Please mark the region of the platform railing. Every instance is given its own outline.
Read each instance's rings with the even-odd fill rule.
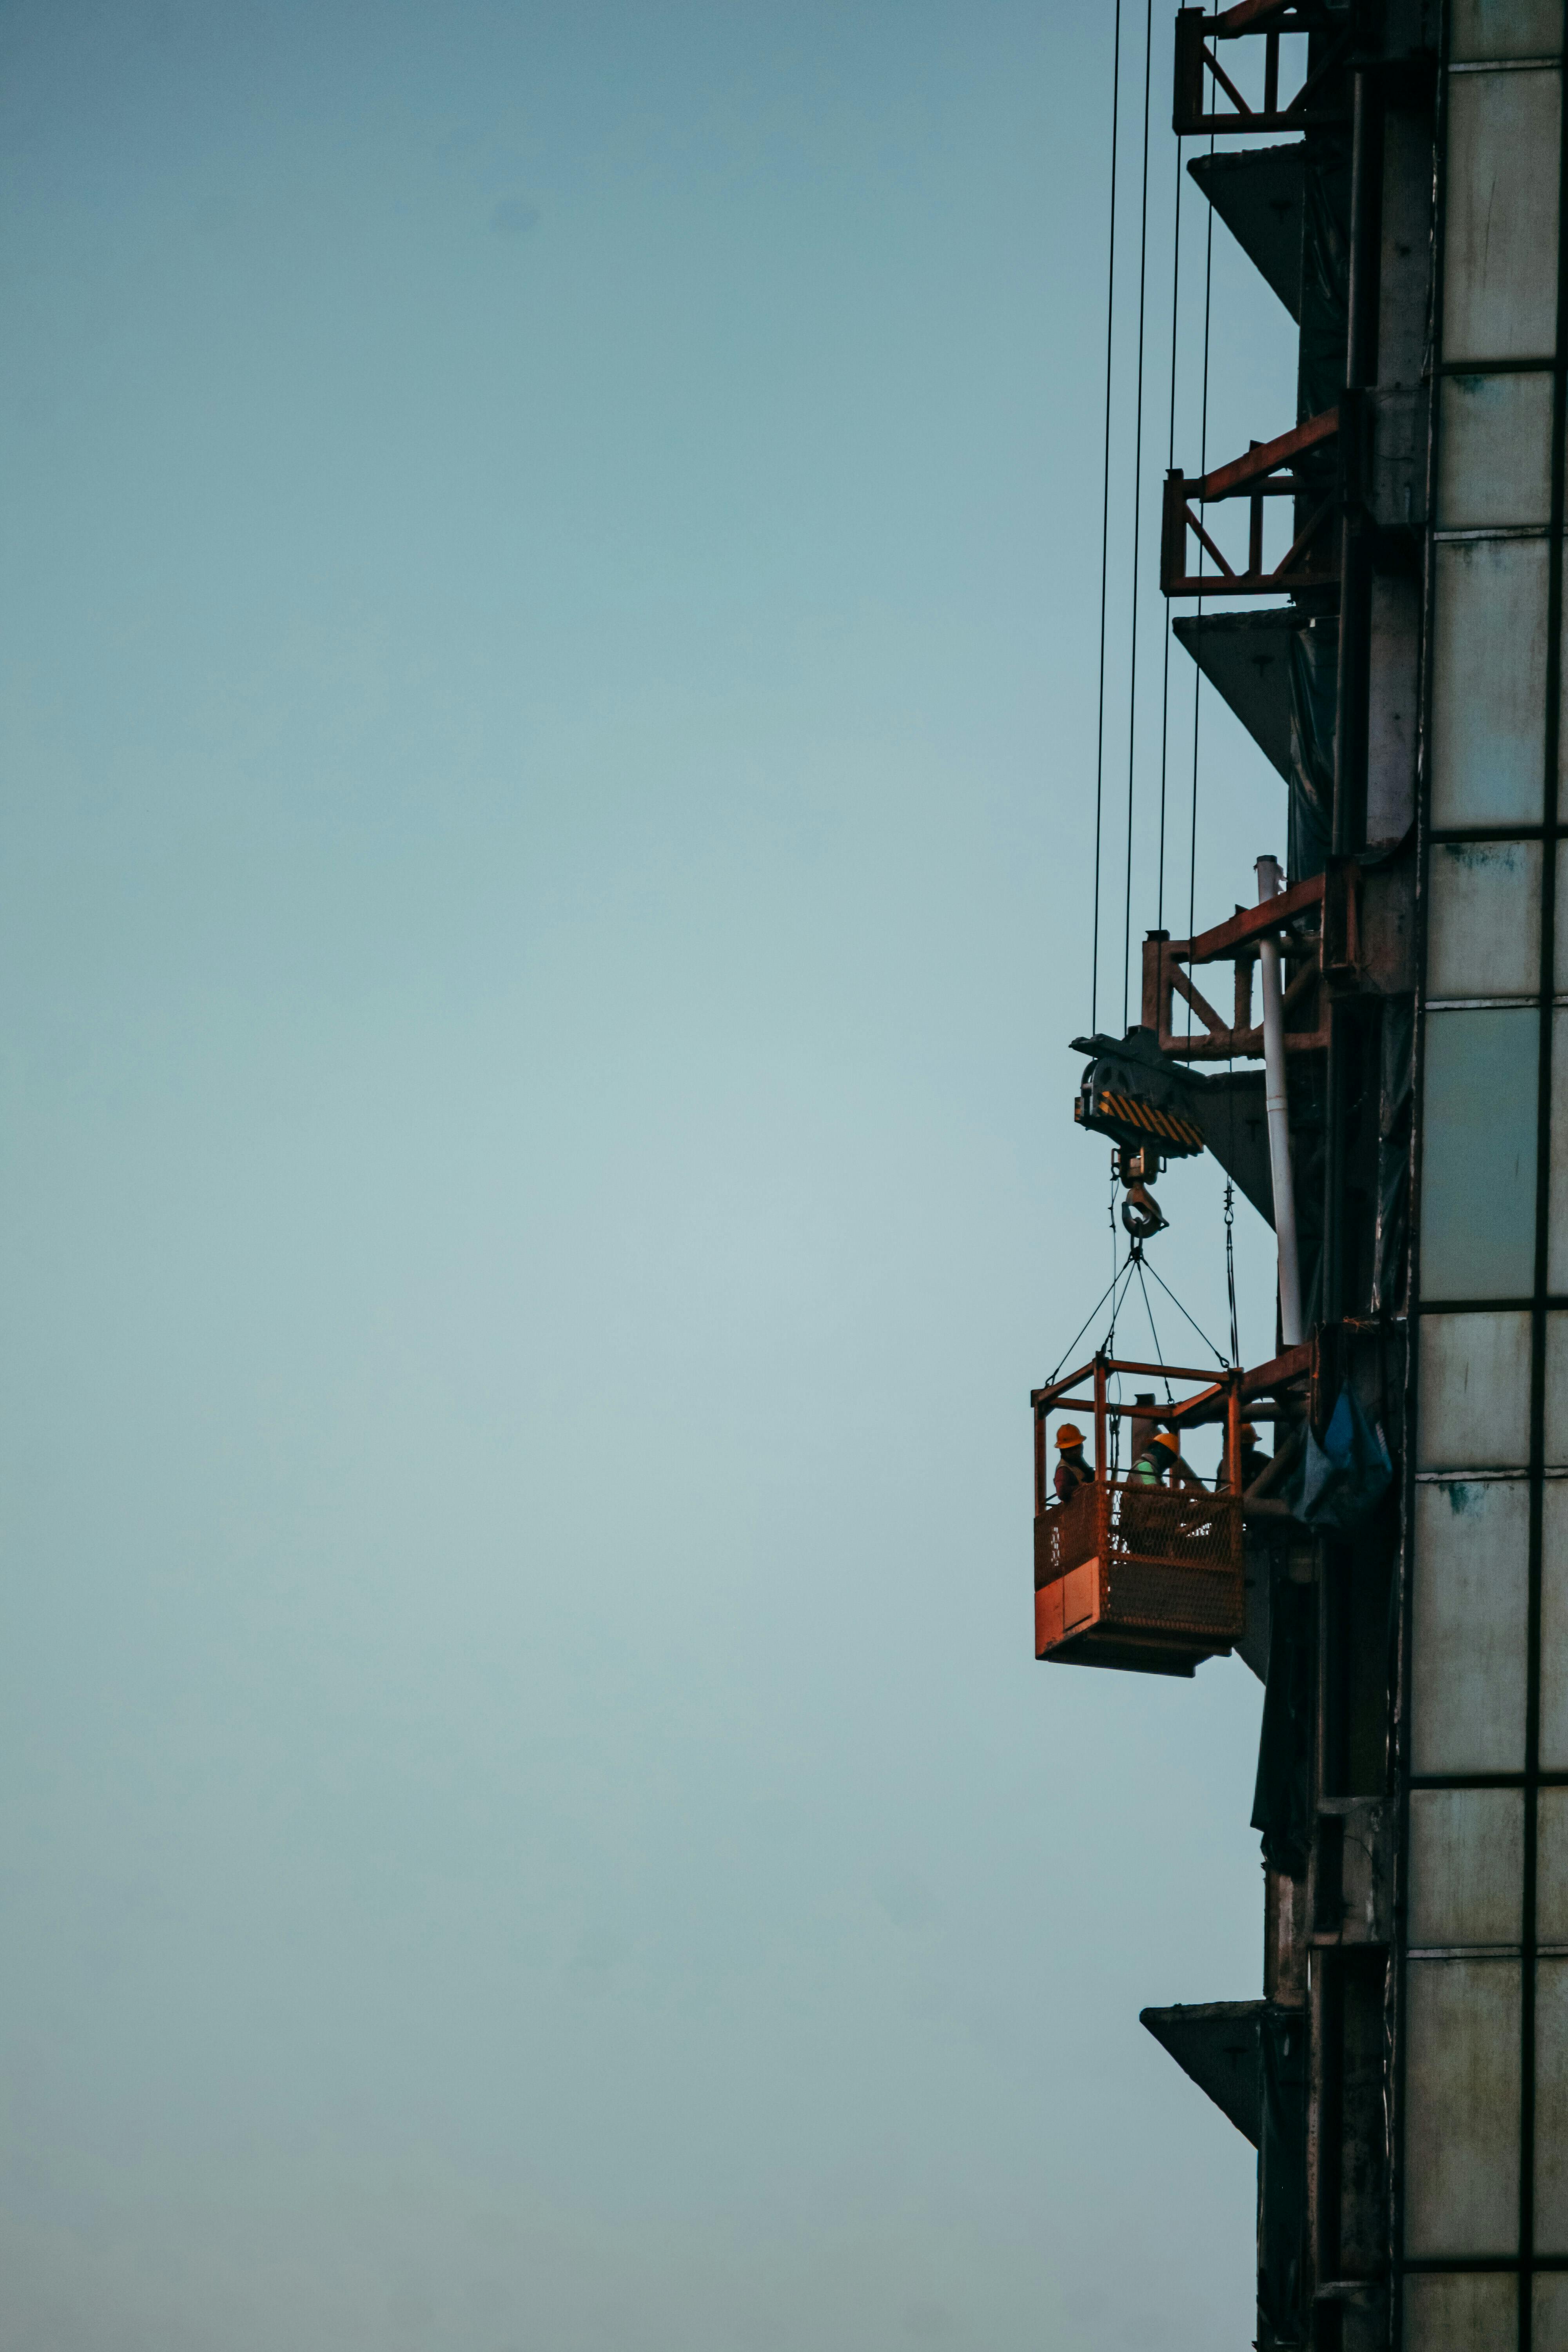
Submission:
[[[1190,1486],[1151,1486],[1139,1479],[1100,1479],[1041,1511],[1037,1555],[1037,1589],[1089,1559],[1130,1561],[1161,1569],[1215,1569],[1234,1574],[1241,1560],[1241,1504],[1238,1497]]]

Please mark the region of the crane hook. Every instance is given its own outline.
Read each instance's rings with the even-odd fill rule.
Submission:
[[[1122,1225],[1137,1244],[1165,1228],[1168,1223],[1148,1187],[1163,1165],[1158,1153],[1151,1147],[1131,1148],[1124,1146],[1118,1150],[1116,1173],[1127,1192],[1120,1212]]]
[[[1145,1183],[1136,1181],[1128,1186],[1126,1198],[1121,1204],[1121,1216],[1124,1228],[1135,1241],[1142,1242],[1165,1228],[1168,1223]]]

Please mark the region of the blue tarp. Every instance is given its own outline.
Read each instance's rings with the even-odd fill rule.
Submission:
[[[1308,1429],[1302,1459],[1285,1496],[1293,1516],[1308,1527],[1343,1532],[1357,1525],[1379,1501],[1392,1480],[1392,1465],[1381,1430],[1370,1422],[1348,1381],[1342,1386],[1321,1445]]]

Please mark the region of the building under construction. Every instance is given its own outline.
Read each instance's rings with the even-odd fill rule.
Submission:
[[[1568,2352],[1568,1137],[1552,1146],[1568,1110],[1568,944],[1556,946],[1555,881],[1563,861],[1564,462],[1568,426],[1563,0],[1247,0],[1174,16],[1173,130],[1194,144],[1188,175],[1298,328],[1297,414],[1258,418],[1249,447],[1188,455],[1167,474],[1156,559],[1174,638],[1289,787],[1288,870],[1260,859],[1256,906],[1206,906],[1200,852],[1193,937],[1147,936],[1136,1025],[1088,1038],[1074,1117],[1117,1152],[1131,1280],[1163,1217],[1152,1184],[1165,1160],[1207,1150],[1276,1230],[1279,1275],[1274,1353],[1213,1370],[1123,1360],[1109,1343],[1036,1391],[1036,1652],[1046,1662],[1186,1676],[1205,1658],[1238,1651],[1266,1684],[1255,1811],[1265,1861],[1261,1980],[1256,2000],[1145,2011],[1143,2022],[1258,2149],[1257,2345],[1446,2352]],[[1186,1468],[1218,1439],[1218,1472]]]

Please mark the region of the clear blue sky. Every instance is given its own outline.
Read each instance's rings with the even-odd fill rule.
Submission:
[[[653,0],[6,0],[0,7],[0,2298],[7,2352],[1201,2352],[1250,2338],[1252,2153],[1137,2025],[1141,2005],[1258,1990],[1262,1894],[1249,1813],[1259,1692],[1237,1661],[1177,1685],[1032,1663],[1028,1401],[1105,1279],[1105,1154],[1071,1128],[1091,897],[1110,7],[1006,0],[706,5]],[[1292,421],[1289,328],[1216,234],[1211,452]],[[1203,720],[1199,922],[1224,916],[1282,834],[1280,788],[1212,706]],[[1170,69],[1157,11],[1146,483],[1164,467]],[[1162,1267],[1212,1329],[1224,1318],[1217,1178],[1173,1176]],[[1146,598],[1133,929],[1153,920],[1160,612]],[[1272,1329],[1266,1236],[1243,1209],[1244,1334],[1260,1355]],[[1112,710],[1125,711],[1126,595],[1116,571]],[[1172,668],[1190,764],[1190,668]]]

